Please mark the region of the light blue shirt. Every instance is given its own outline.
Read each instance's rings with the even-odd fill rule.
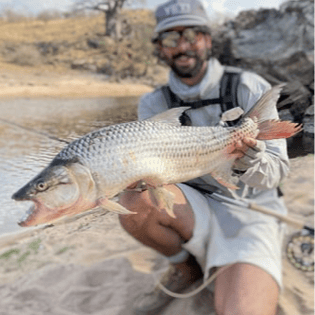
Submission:
[[[287,154],[286,139],[277,140],[259,141],[256,149],[249,149],[245,157],[237,161],[236,168],[245,172],[239,178],[237,194],[243,197],[250,198],[277,198],[276,188],[289,172],[289,163]],[[170,71],[169,83],[170,89],[184,101],[191,101],[203,99],[214,99],[219,97],[220,89],[220,81],[224,71],[224,67],[215,58],[209,60],[207,71],[202,81],[198,84],[194,86],[190,86],[183,84],[174,73]],[[265,92],[271,88],[270,84],[261,77],[254,73],[244,71],[241,75],[240,83],[238,87],[237,94],[239,106],[243,109],[245,113],[250,110]],[[165,111],[168,109],[167,103],[160,88],[143,96],[140,101],[138,108],[138,119],[143,120]],[[196,109],[188,110],[187,113],[191,120],[193,126],[215,126],[220,122],[221,110],[220,104],[216,105],[211,105]],[[229,190],[224,187],[220,184],[210,175],[206,175],[192,181],[195,184],[209,184],[220,189],[221,193],[231,197]],[[278,114],[275,106],[274,111],[268,113],[268,119],[278,119]]]

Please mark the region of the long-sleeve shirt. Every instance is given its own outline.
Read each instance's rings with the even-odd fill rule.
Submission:
[[[289,172],[289,163],[287,153],[286,140],[282,139],[278,140],[258,141],[258,145],[254,148],[247,151],[245,156],[236,162],[235,169],[242,171],[237,184],[240,188],[236,191],[238,195],[246,198],[253,199],[257,202],[263,204],[263,199],[268,200],[272,203],[278,198],[276,190],[279,184]],[[224,72],[224,67],[216,59],[211,58],[208,63],[207,71],[204,77],[200,83],[193,86],[189,86],[181,82],[179,78],[171,71],[168,85],[173,92],[186,102],[205,99],[214,99],[219,97],[220,89],[220,81]],[[271,88],[270,84],[255,73],[245,71],[241,73],[240,83],[237,90],[237,95],[239,106],[243,109],[245,113],[249,111],[266,91]],[[154,91],[143,96],[140,101],[138,109],[138,119],[143,120],[165,111],[169,108],[162,91],[159,88]],[[193,126],[214,126],[218,124],[222,113],[220,104],[215,104],[196,109],[192,109],[187,111]],[[229,190],[220,184],[210,175],[206,175],[189,182],[204,188],[208,185],[216,187],[218,193],[233,199]],[[276,107],[268,114],[268,118],[273,119],[279,119]],[[275,206],[274,208],[282,212],[286,212],[286,208]]]

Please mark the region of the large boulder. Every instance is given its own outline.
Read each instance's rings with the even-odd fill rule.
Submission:
[[[308,108],[313,104],[312,99],[314,91],[314,2],[310,0],[292,0],[283,3],[278,10],[274,9],[266,9],[243,11],[233,20],[226,23],[221,27],[213,31],[213,55],[219,59],[222,63],[235,66],[258,73],[273,85],[281,83],[287,83],[281,96],[278,106],[280,116],[290,116],[294,122],[311,124],[310,120],[314,119],[314,115],[309,115]],[[306,153],[310,151],[309,141],[301,141],[302,152]],[[301,134],[299,138],[304,139],[306,135]],[[298,143],[294,141],[294,146]]]

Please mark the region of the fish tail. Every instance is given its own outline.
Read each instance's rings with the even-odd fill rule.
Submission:
[[[258,124],[259,134],[258,132],[257,139],[260,140],[268,140],[277,139],[288,138],[296,134],[302,130],[302,126],[296,123],[293,123],[289,121],[270,120],[266,120]]]
[[[275,86],[262,95],[262,96],[252,108],[251,110],[247,112],[244,116],[244,118],[248,117],[258,122],[259,123],[265,121],[269,119],[270,112],[273,112],[275,108],[280,95],[282,89],[285,84],[283,84]]]

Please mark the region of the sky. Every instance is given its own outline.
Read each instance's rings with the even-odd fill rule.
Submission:
[[[235,15],[239,12],[243,10],[257,9],[262,8],[279,8],[279,5],[285,0],[201,0],[204,4],[210,16],[218,12],[222,14]],[[24,12],[35,13],[35,14],[44,10],[55,9],[62,11],[67,11],[73,2],[73,0],[0,0],[0,10],[5,7],[18,10]],[[154,9],[158,5],[164,2],[164,0],[146,0],[146,8]]]

